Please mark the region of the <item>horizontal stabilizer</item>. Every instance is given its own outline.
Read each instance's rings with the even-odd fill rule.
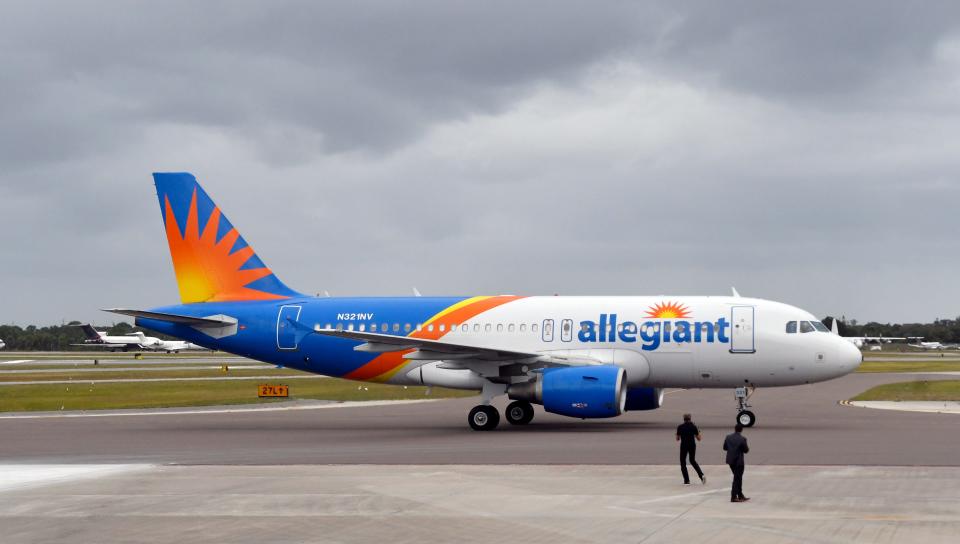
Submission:
[[[235,319],[223,316],[197,317],[166,313],[118,308],[111,309],[103,309],[103,311],[124,315],[188,325],[198,327],[220,327],[237,324]]]

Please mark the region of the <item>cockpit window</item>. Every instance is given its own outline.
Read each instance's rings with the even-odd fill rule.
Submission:
[[[813,325],[808,321],[801,321],[800,324],[800,332],[803,333],[807,333],[814,332],[815,330]]]
[[[786,333],[792,334],[797,332],[797,322],[795,321],[791,321],[786,324]]]
[[[813,321],[811,322],[815,329],[820,332],[830,332],[830,331],[822,322],[818,321]]]

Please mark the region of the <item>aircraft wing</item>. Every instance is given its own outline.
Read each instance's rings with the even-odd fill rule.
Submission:
[[[433,360],[456,361],[458,366],[469,367],[471,361],[504,365],[518,363],[540,363],[544,366],[581,366],[601,364],[599,360],[590,357],[535,353],[474,346],[444,341],[366,332],[318,328],[312,330],[318,334],[366,342],[354,348],[354,350],[377,353],[412,351],[403,357],[414,360]]]

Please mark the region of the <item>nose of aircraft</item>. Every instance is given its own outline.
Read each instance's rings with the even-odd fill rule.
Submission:
[[[836,337],[836,341],[840,344],[838,347],[838,360],[845,374],[852,372],[861,364],[863,359],[862,352],[852,343],[840,337]]]

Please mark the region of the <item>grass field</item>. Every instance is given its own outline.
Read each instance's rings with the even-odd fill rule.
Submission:
[[[855,372],[862,373],[905,372],[944,372],[955,371],[960,372],[960,360],[948,360],[912,361],[911,362],[873,361],[868,360],[861,364]]]
[[[93,385],[79,381],[74,384],[5,386],[0,387],[0,412],[22,411],[84,410],[196,406],[267,403],[284,399],[258,399],[256,386],[264,380],[236,380],[232,381],[119,383]],[[341,401],[400,400],[475,396],[474,392],[434,388],[427,396],[425,387],[407,387],[357,382],[333,378],[310,380],[291,380],[286,383],[280,376],[268,383],[289,385],[290,399],[316,399]]]
[[[938,380],[933,381],[905,382],[881,385],[868,390],[850,400],[856,401],[960,401],[960,380]]]
[[[65,369],[57,372],[40,372],[12,373],[0,371],[0,382],[54,381],[73,380],[80,383],[98,380],[117,379],[165,379],[188,378],[214,378],[254,376],[268,376],[280,378],[287,376],[297,376],[324,379],[318,375],[290,369],[278,369],[264,365],[263,368],[233,368],[226,372],[216,369],[188,369],[136,370],[116,371],[108,370],[93,372],[71,372]]]

